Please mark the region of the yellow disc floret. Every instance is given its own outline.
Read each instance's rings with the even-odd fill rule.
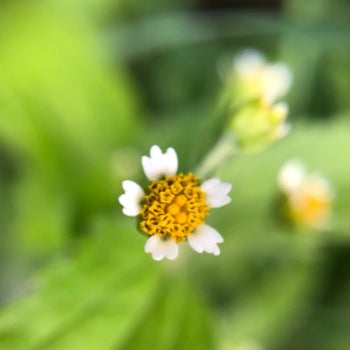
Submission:
[[[152,181],[148,187],[148,192],[145,197],[141,212],[141,229],[149,235],[157,235],[166,238],[170,238],[177,242],[181,242],[197,227],[203,224],[205,218],[209,212],[209,208],[205,200],[205,193],[200,189],[197,177],[190,173],[186,175],[182,174],[172,176],[168,176],[163,179]]]

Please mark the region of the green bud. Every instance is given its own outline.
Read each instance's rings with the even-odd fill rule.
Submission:
[[[275,141],[286,135],[288,132],[288,126],[285,122],[288,111],[288,106],[284,103],[279,103],[272,105],[266,104],[259,101],[255,101],[245,105],[233,112],[233,114],[229,121],[229,129],[234,133],[238,148],[243,151],[250,152],[258,152],[263,150]]]

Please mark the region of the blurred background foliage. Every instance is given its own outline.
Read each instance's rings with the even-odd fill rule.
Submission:
[[[217,1],[203,0],[160,1],[112,0],[0,1],[0,303],[0,349],[151,349],[304,350],[344,350],[350,346],[350,181],[349,95],[350,87],[350,6],[347,0],[284,0]],[[225,237],[221,257],[196,255],[186,251],[174,262],[155,263],[143,251],[144,237],[137,232],[134,221],[123,217],[116,199],[121,193],[121,181],[127,178],[143,181],[139,158],[154,144],[176,147],[182,171],[194,170],[223,128],[222,119],[214,113],[222,87],[219,73],[232,62],[233,55],[244,47],[255,47],[272,59],[287,62],[294,74],[293,88],[289,95],[291,134],[262,154],[251,156],[239,155],[220,169],[220,178],[233,184],[232,203],[208,218]],[[278,202],[276,175],[281,165],[291,157],[300,157],[310,169],[319,171],[328,177],[337,191],[332,229],[325,233],[298,232],[279,220],[276,213]]]

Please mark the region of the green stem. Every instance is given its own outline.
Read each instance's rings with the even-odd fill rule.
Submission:
[[[231,132],[227,131],[228,132],[224,132],[220,138],[214,146],[205,157],[197,168],[195,173],[198,177],[202,178],[206,178],[215,173],[222,164],[229,159],[234,156],[237,152],[234,136]]]

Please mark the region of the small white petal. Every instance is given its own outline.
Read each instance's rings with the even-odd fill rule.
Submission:
[[[286,65],[281,63],[274,64],[265,66],[262,76],[262,82],[264,95],[266,100],[270,103],[272,103],[278,99],[284,96],[288,91],[291,85],[292,81],[292,75],[290,71]]]
[[[156,235],[152,235],[147,240],[144,248],[146,253],[148,253],[152,254],[153,259],[158,261],[163,259],[166,258],[170,260],[175,260],[178,255],[178,251],[179,251],[177,243],[170,239],[164,240],[160,237]]]
[[[159,146],[155,145],[153,145],[150,150],[150,155],[151,159],[156,160],[160,160],[162,157],[162,152]]]
[[[141,211],[141,209],[142,208],[138,207],[125,206],[124,208],[123,206],[122,212],[127,216],[134,217],[139,215]]]
[[[259,70],[263,68],[265,64],[265,59],[263,55],[257,51],[253,49],[244,49],[241,53],[237,55],[234,61],[234,68],[237,74],[243,78],[255,75]]]
[[[231,198],[227,195],[231,191],[232,185],[228,183],[222,182],[216,178],[205,180],[201,186],[201,190],[206,193],[206,201],[209,206],[213,208],[221,207],[231,202]]]
[[[164,155],[161,150],[158,146],[155,145],[151,147],[150,153],[150,157],[144,156],[142,158],[142,163],[143,169],[147,178],[152,181],[158,179],[162,176],[170,176],[175,175],[178,167],[178,160],[176,152],[173,148],[168,148]]]
[[[224,241],[220,233],[210,226],[205,224],[204,224],[195,229],[195,230],[188,238],[188,242],[192,249],[199,253],[206,252],[215,255],[220,255],[220,250],[217,243],[221,243]]]
[[[152,181],[152,180],[156,180],[158,175],[157,169],[155,168],[153,164],[152,159],[146,156],[142,156],[141,162],[142,160],[142,166],[145,174],[148,179]]]
[[[122,186],[125,192],[128,193],[140,193],[144,194],[144,193],[142,189],[136,182],[130,180],[126,180],[122,182]]]
[[[279,172],[278,177],[278,184],[281,190],[288,193],[295,191],[299,187],[303,181],[305,176],[305,170],[304,166],[300,161],[296,160],[291,160],[284,165]]]
[[[128,216],[138,216],[141,210],[141,205],[140,203],[145,194],[142,188],[136,183],[127,179],[126,181],[123,181],[122,186],[125,192],[125,193],[119,196],[119,201],[123,208],[123,213]]]
[[[165,175],[172,176],[176,174],[178,167],[178,160],[176,152],[173,148],[168,148],[166,152],[163,156],[164,168]]]

